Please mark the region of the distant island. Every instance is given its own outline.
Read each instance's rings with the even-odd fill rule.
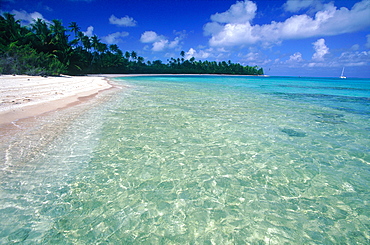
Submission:
[[[95,74],[99,73],[108,74],[200,74],[219,74],[242,75],[264,75],[263,68],[255,66],[243,66],[237,63],[233,63],[229,60],[220,62],[195,60],[195,58],[185,59],[185,52],[181,51],[179,58],[174,58],[168,59],[166,64],[159,60],[145,62],[144,58],[137,55],[135,51],[127,52],[123,53],[116,44],[107,45],[100,40],[97,35],[90,37],[81,32],[77,22],[71,22],[67,28],[63,26],[61,20],[52,20],[51,24],[39,19],[35,20],[30,26],[22,26],[18,20],[11,13],[5,13],[0,16],[0,74],[15,74],[38,75],[44,76],[66,74],[74,75]],[[74,38],[70,42],[70,36]],[[67,35],[68,31],[72,35]]]

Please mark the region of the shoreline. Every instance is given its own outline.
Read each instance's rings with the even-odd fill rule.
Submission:
[[[74,120],[90,110],[90,109],[108,101],[116,92],[125,87],[115,83],[108,78],[84,77],[73,79],[76,77],[50,77],[50,78],[22,76],[10,76],[13,78],[5,82],[15,82],[6,87],[1,84],[0,91],[1,106],[0,111],[0,154],[0,170],[7,171],[12,171],[10,166],[19,166],[25,164],[40,156],[45,148],[57,137],[65,132]],[[23,86],[27,82],[39,85],[38,89],[31,89],[30,86]],[[23,101],[25,95],[35,100],[31,101]],[[0,82],[4,82],[5,76],[0,76]],[[55,94],[56,89],[59,93],[62,89],[64,94]],[[5,99],[11,100],[10,103],[4,103]],[[33,92],[33,97],[28,96]],[[68,82],[63,84],[61,81]],[[20,103],[16,104],[20,99]]]
[[[0,80],[0,125],[5,124],[10,124],[20,120],[41,115],[50,112],[67,107],[71,104],[83,101],[88,97],[93,96],[102,91],[115,87],[108,78],[96,77],[74,77],[70,76],[50,77],[29,76],[19,75],[14,76],[8,75],[1,75]]]
[[[155,76],[234,76],[226,74],[90,74],[86,76],[73,76],[63,75],[55,77],[48,77],[21,75],[0,75],[0,126],[13,125],[19,121],[38,116],[72,106],[88,100],[105,90],[108,90],[118,86],[110,79],[120,77]],[[256,76],[254,75],[241,75],[244,76]]]
[[[171,74],[168,73],[164,74],[95,74],[90,76],[94,76],[103,77],[109,78],[122,77],[128,77],[147,76],[236,76],[255,77],[269,77],[269,75],[242,75],[224,74]]]
[[[0,161],[0,170],[11,171],[7,167],[21,164],[25,164],[35,158],[39,157],[45,147],[49,145],[54,139],[65,132],[74,120],[92,108],[108,101],[119,90],[126,87],[114,82],[113,78],[120,77],[147,76],[173,76],[174,74],[95,74],[80,77],[70,76],[50,77],[24,76],[0,75]],[[175,74],[180,75],[187,76],[190,74]]]

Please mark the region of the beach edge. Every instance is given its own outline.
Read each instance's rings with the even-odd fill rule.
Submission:
[[[0,125],[9,124],[25,119],[42,115],[43,114],[55,111],[84,102],[102,92],[118,86],[112,82],[110,78],[101,76],[85,76],[81,77],[73,76],[48,77],[47,82],[44,77],[32,76],[25,76],[19,75],[15,76],[3,75],[0,78],[3,83],[10,83],[5,89],[9,91],[3,93],[0,110]],[[27,96],[29,86],[19,87],[23,84],[25,84],[31,80],[35,83],[43,83],[40,85],[34,85],[40,87],[40,90],[35,90],[32,96],[38,99],[35,101],[31,101]],[[66,82],[62,80],[68,80]]]

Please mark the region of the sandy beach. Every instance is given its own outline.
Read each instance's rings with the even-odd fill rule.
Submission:
[[[13,123],[21,119],[33,117],[49,112],[66,107],[87,98],[95,95],[100,91],[112,88],[112,83],[109,82],[109,78],[135,76],[170,76],[174,74],[96,74],[98,75],[80,76],[71,76],[63,75],[56,77],[46,77],[36,76],[18,75],[14,76],[10,75],[0,75],[0,125]],[[202,75],[210,75],[208,74],[197,74],[197,76]],[[175,74],[179,76],[188,74]]]
[[[73,76],[43,77],[19,75],[15,76],[7,75],[1,75],[0,81],[0,169],[4,170],[15,163],[20,162],[26,163],[32,159],[39,156],[42,149],[46,146],[67,129],[71,122],[91,108],[109,99],[109,97],[119,86],[110,81],[106,77],[90,76],[85,76],[77,77]]]
[[[78,102],[81,98],[94,95],[100,91],[108,89],[112,87],[104,77],[87,76],[77,77],[73,76],[45,77],[18,75],[16,76],[6,75],[0,76],[0,124],[10,123],[20,119],[36,116],[47,112],[56,110],[65,107],[74,102]]]

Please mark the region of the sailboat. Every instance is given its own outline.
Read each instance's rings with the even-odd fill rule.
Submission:
[[[346,79],[346,77],[344,75],[344,68],[343,66],[342,72],[340,78],[342,79]]]

